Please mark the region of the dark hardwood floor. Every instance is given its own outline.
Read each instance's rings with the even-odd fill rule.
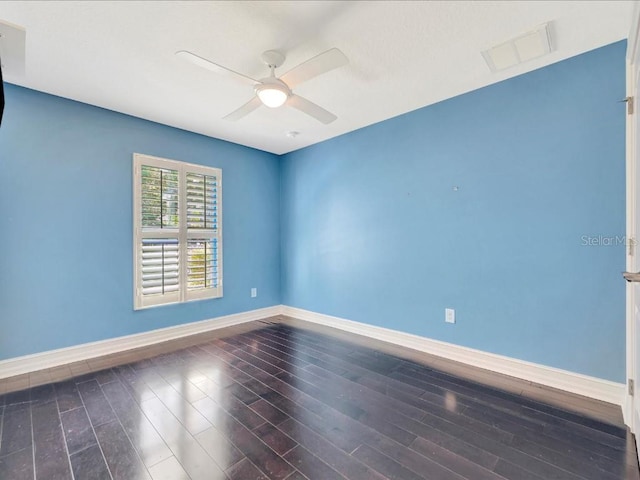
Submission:
[[[412,479],[449,480],[529,479],[534,480],[639,480],[632,438],[624,427],[491,387],[358,344],[283,324],[260,324],[260,328],[225,338],[219,338],[144,360],[0,396],[0,480],[44,479],[205,480],[229,479],[248,480]]]

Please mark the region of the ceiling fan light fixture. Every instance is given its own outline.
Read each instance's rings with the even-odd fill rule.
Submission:
[[[271,50],[263,53],[262,60],[270,70],[270,76],[258,80],[237,72],[187,51],[178,51],[176,55],[201,67],[220,73],[230,75],[246,83],[250,83],[254,88],[254,96],[246,103],[223,118],[230,121],[235,121],[244,117],[263,105],[273,109],[285,105],[306,114],[324,124],[328,124],[338,119],[335,115],[303,97],[294,94],[291,89],[302,83],[348,63],[346,56],[338,48],[332,48],[309,59],[290,70],[278,79],[275,74],[275,69],[282,65],[285,59],[284,55],[280,52]]]
[[[276,84],[263,84],[258,86],[257,86],[255,90],[258,97],[265,106],[272,108],[276,108],[281,106],[285,103],[289,96],[289,91],[283,86]]]

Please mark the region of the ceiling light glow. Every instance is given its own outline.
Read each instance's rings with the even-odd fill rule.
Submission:
[[[256,87],[256,94],[264,105],[271,108],[276,108],[282,106],[286,101],[289,95],[288,91],[280,85],[274,84],[263,85]]]

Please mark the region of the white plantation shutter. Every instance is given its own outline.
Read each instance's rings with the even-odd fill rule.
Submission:
[[[134,233],[135,275],[134,296],[136,309],[157,305],[222,296],[221,170],[169,160],[134,154]]]
[[[187,188],[187,227],[190,229],[217,229],[217,217],[218,197],[217,180],[216,176],[204,175],[189,172],[186,174]]]
[[[141,243],[141,291],[142,295],[164,294],[170,292],[175,292],[179,290],[179,245],[177,237],[176,239],[143,239]]]
[[[178,194],[179,190],[178,177],[178,170],[166,169],[142,165],[141,168],[141,191],[142,213],[142,228],[178,228],[179,219],[178,204]]]
[[[204,289],[218,286],[217,255],[217,250],[215,246],[217,238],[211,239],[192,239],[188,240],[187,249],[187,257],[188,269],[187,286],[188,290]]]
[[[186,173],[186,201],[188,241],[187,246],[187,296],[199,296],[198,290],[206,290],[219,287],[218,256],[218,228],[219,214],[218,177],[214,175],[209,175],[191,172]]]

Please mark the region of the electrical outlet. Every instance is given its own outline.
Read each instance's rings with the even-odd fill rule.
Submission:
[[[253,298],[257,297],[257,288],[253,287],[255,288],[251,288],[251,297]]]
[[[450,323],[455,323],[455,310],[450,308],[446,308],[445,311],[445,322]]]

